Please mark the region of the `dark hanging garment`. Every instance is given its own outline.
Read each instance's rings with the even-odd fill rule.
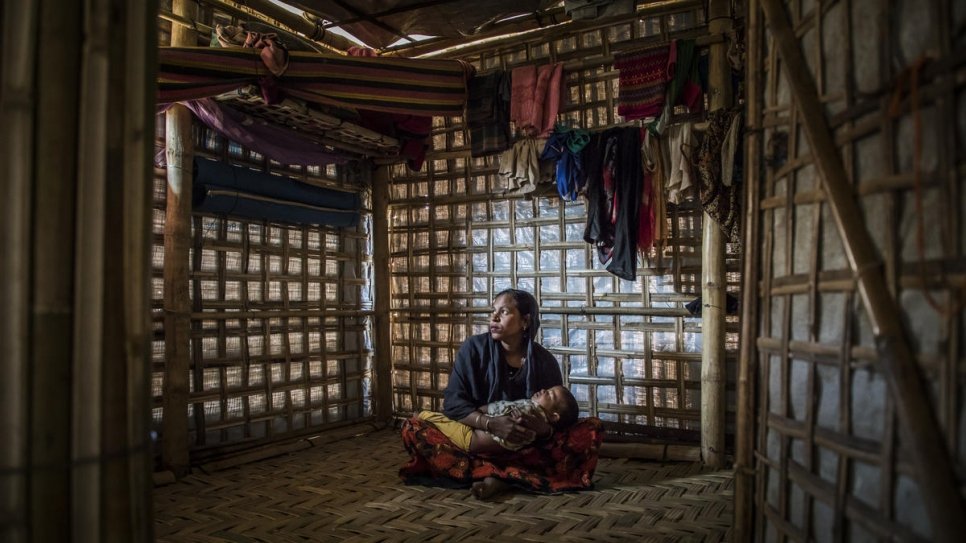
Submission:
[[[640,129],[633,127],[611,128],[593,136],[590,143],[585,147],[583,158],[586,165],[587,183],[588,216],[583,238],[597,247],[600,261],[612,274],[627,280],[636,280],[637,253],[637,239],[642,191],[643,174],[640,151]]]
[[[606,269],[620,278],[631,281],[636,280],[637,257],[637,239],[643,180],[643,172],[640,151],[640,130],[635,127],[619,128],[614,170],[616,209],[614,241],[614,248],[612,258]]]
[[[604,148],[609,137],[620,129],[615,128],[593,134],[590,141],[584,148],[582,155],[582,159],[585,166],[587,209],[587,220],[583,236],[584,241],[597,247],[600,263],[605,264],[609,261],[613,247],[614,227],[609,218],[607,203],[602,174],[604,153]]]
[[[509,129],[510,89],[510,78],[508,73],[502,70],[492,72],[472,77],[467,84],[467,94],[466,121],[469,129],[471,156],[477,157],[504,151],[509,147],[510,137]]]

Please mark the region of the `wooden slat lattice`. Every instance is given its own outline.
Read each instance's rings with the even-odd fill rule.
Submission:
[[[293,226],[196,214],[193,218],[191,261],[192,313],[189,436],[193,459],[197,460],[372,416],[371,349],[366,339],[370,325],[372,295],[370,291],[371,257],[369,238],[370,213],[366,210],[358,230],[313,226]],[[204,129],[196,129],[197,154],[288,176],[314,185],[356,191],[364,189],[349,167],[285,166],[255,154]],[[159,429],[164,415],[160,400],[164,383],[163,315],[159,303],[164,293],[161,271],[163,265],[164,169],[158,168],[155,183],[153,286],[155,326],[153,377],[154,421]],[[369,209],[368,192],[363,192],[365,209]]]
[[[472,158],[461,118],[437,118],[434,129],[433,149],[422,172],[409,172],[405,166],[393,166],[390,209],[393,385],[395,408],[401,414],[422,409],[439,410],[455,352],[467,336],[485,331],[492,296],[511,285],[534,293],[541,306],[541,342],[556,355],[584,413],[598,416],[630,434],[660,427],[696,441],[700,423],[700,319],[690,317],[683,306],[700,294],[701,211],[693,200],[668,209],[670,239],[663,252],[640,264],[636,283],[617,279],[598,263],[595,249],[582,240],[587,213],[583,198],[565,204],[555,195],[527,199],[504,195],[507,182],[498,175],[498,156]],[[622,122],[616,114],[617,72],[611,66],[612,53],[666,42],[673,36],[696,36],[704,34],[704,10],[692,7],[686,12],[631,20],[595,29],[581,30],[476,54],[466,59],[482,70],[561,61],[565,66],[567,99],[558,120],[595,131]],[[727,325],[729,407],[733,406],[738,320],[730,316]],[[729,289],[738,290],[738,260],[731,248],[728,263]],[[728,414],[729,433],[733,433],[733,414]]]
[[[758,248],[756,289],[760,300],[753,361],[758,379],[755,446],[756,470],[752,527],[756,540],[938,540],[927,511],[897,420],[896,406],[881,369],[871,329],[808,146],[798,104],[793,98],[771,35],[763,27],[750,29],[749,39],[763,39],[759,57],[747,59],[762,71],[761,115],[749,120],[764,146],[757,193],[759,239],[748,240]],[[921,373],[930,385],[930,397],[948,450],[960,474],[966,465],[963,401],[966,384],[962,370],[963,201],[961,183],[966,111],[961,45],[955,37],[966,15],[946,0],[924,2],[871,0],[844,2],[790,2],[787,8],[825,109],[868,230],[880,255],[888,289],[897,300]],[[918,104],[909,99],[910,83],[900,83],[903,71],[925,56],[931,59],[918,78]],[[890,114],[890,99],[899,86],[903,88],[900,113]],[[921,155],[916,157],[916,116],[921,122]],[[917,191],[921,191],[922,210],[916,208]],[[921,215],[923,234],[919,241],[917,222]]]

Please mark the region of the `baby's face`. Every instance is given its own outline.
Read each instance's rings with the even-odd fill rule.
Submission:
[[[559,413],[563,408],[565,391],[563,387],[558,385],[548,389],[541,390],[535,393],[531,398],[534,402],[548,412],[553,413]]]

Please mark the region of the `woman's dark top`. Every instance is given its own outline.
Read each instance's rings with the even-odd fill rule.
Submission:
[[[539,344],[532,343],[532,356],[516,376],[511,379],[507,370],[507,364],[502,360],[500,345],[488,332],[469,337],[460,348],[444,394],[443,413],[452,420],[461,420],[479,407],[497,400],[517,400],[531,397],[536,391],[563,384],[559,364],[554,356]]]

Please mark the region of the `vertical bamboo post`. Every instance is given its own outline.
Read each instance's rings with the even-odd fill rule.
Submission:
[[[805,60],[799,41],[780,0],[758,0],[784,66],[783,70],[798,106],[815,164],[850,266],[858,283],[858,291],[875,336],[879,363],[889,387],[903,437],[902,443],[913,464],[919,489],[937,541],[960,541],[966,530],[966,513],[957,483],[957,477],[912,349],[901,320],[901,311],[886,285],[882,262],[867,228],[843,163],[811,72]]]
[[[35,37],[37,48],[33,167],[31,214],[30,302],[28,360],[29,456],[28,479],[29,537],[37,541],[65,541],[70,539],[71,489],[71,417],[72,373],[71,369],[75,286],[75,225],[79,102],[75,91],[80,83],[80,56],[76,50],[83,37],[78,22],[84,16],[81,3],[39,2],[39,31]]]
[[[389,184],[390,178],[388,165],[376,168],[373,177],[373,233],[373,278],[375,294],[374,314],[375,362],[375,395],[376,415],[379,420],[385,420],[392,416],[392,376],[390,314],[391,306],[391,271],[389,257],[389,227],[388,220]]]
[[[77,98],[80,105],[77,181],[75,278],[78,286],[74,298],[73,354],[70,366],[72,374],[71,408],[71,455],[74,466],[71,476],[71,533],[74,538],[92,541],[104,540],[101,529],[103,462],[86,462],[82,460],[101,457],[104,452],[103,443],[112,433],[105,428],[102,416],[102,397],[115,392],[105,387],[104,360],[121,360],[108,355],[112,340],[104,328],[109,325],[105,317],[106,226],[111,209],[106,204],[107,142],[112,125],[110,117],[124,114],[110,108],[110,11],[104,0],[93,0],[85,3],[87,9],[83,19],[85,37],[81,45],[81,75]]]
[[[757,348],[754,340],[758,324],[758,263],[760,170],[757,166],[762,147],[762,138],[758,130],[746,131],[745,175],[743,267],[742,284],[742,321],[737,390],[737,414],[735,472],[735,541],[749,541],[753,539],[754,460],[756,392]],[[760,58],[761,32],[760,11],[755,7],[748,10],[746,22],[746,123],[749,128],[757,128],[760,124],[762,107]]]
[[[122,118],[108,110],[112,136],[108,142],[107,156],[124,156],[122,168],[108,170],[107,193],[115,195],[107,201],[113,221],[108,223],[107,232],[120,231],[119,235],[107,237],[106,262],[109,270],[103,279],[106,286],[122,285],[106,297],[104,313],[119,317],[106,319],[104,333],[110,340],[105,351],[106,360],[122,360],[123,371],[104,372],[103,388],[108,391],[101,411],[105,427],[104,453],[109,459],[105,464],[102,491],[102,536],[104,541],[151,541],[153,532],[151,504],[153,457],[150,434],[151,409],[150,344],[151,228],[154,140],[158,0],[145,0],[138,2],[124,2],[123,14],[112,10],[115,39],[123,35],[121,46],[110,48],[113,103],[124,111]]]
[[[180,104],[174,104],[166,113],[167,201],[164,236],[164,322],[166,359],[163,398],[164,413],[163,422],[162,463],[178,476],[185,475],[189,465],[187,415],[189,395],[190,343],[189,255],[191,224],[192,165],[193,161],[192,117],[190,111]],[[195,46],[197,42],[196,32],[184,25],[172,24],[171,46]],[[173,0],[172,12],[192,22],[197,18],[198,6],[196,0]]]
[[[34,118],[36,99],[33,74],[37,58],[36,42],[37,2],[25,0],[4,5],[0,26],[0,85],[0,125],[5,126],[5,139],[0,149],[0,231],[0,277],[4,278],[0,285],[0,370],[0,426],[3,430],[4,447],[0,447],[0,509],[8,515],[8,520],[0,525],[0,540],[18,542],[27,540],[26,510],[29,425],[28,398],[29,345],[28,341],[30,266],[31,189],[33,176]]]
[[[714,468],[722,468],[725,462],[725,363],[724,340],[725,310],[725,255],[722,228],[705,212],[703,219],[702,261],[702,339],[701,392],[701,438],[702,458],[707,465]],[[719,40],[710,45],[709,65],[710,111],[730,107],[732,99],[730,66],[727,56],[727,41]],[[723,37],[732,27],[730,0],[711,0],[708,10],[710,34]]]

